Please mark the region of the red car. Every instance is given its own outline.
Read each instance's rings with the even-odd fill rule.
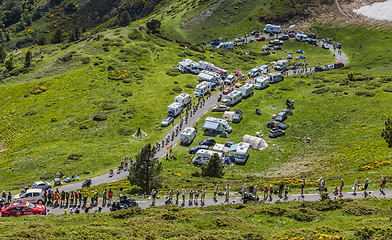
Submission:
[[[295,37],[295,33],[293,32],[291,32],[287,34],[288,36],[294,38]]]
[[[23,202],[21,201],[19,202],[14,202],[9,205],[6,205],[1,208],[1,216],[4,217],[13,216],[15,217],[29,215],[46,215],[46,209],[45,205],[39,204],[35,204],[27,202]]]
[[[263,36],[256,38],[257,41],[265,41],[266,38]]]
[[[335,69],[338,68],[344,67],[344,64],[341,62],[336,62],[335,64],[334,62],[334,67]]]
[[[222,91],[224,95],[225,94],[228,94],[234,90],[234,88],[232,87],[228,87]]]

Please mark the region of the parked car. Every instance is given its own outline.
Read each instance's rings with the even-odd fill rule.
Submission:
[[[236,109],[234,114],[232,118],[232,122],[234,123],[238,123],[242,120],[243,114],[244,113],[240,110]]]
[[[237,144],[235,142],[227,141],[224,146],[227,147],[229,147],[229,149],[232,145]]]
[[[127,195],[122,195],[119,197],[119,201],[114,201],[110,208],[110,211],[114,211],[131,208],[134,207],[138,207],[138,203],[136,201],[132,196],[132,198],[128,198]]]
[[[165,117],[162,121],[161,124],[162,127],[166,127],[170,125],[170,124],[174,122],[174,117],[170,116]]]
[[[232,87],[227,87],[221,92],[224,94],[228,94],[234,90],[234,88]]]
[[[33,183],[32,186],[33,189],[47,189],[52,187],[52,186],[49,182],[37,181]]]
[[[282,111],[278,113],[278,114],[275,118],[276,121],[282,122],[287,119],[288,115],[288,111],[286,109],[282,109]]]
[[[199,145],[203,145],[212,146],[216,144],[216,143],[215,139],[211,138],[207,138],[199,142]]]
[[[234,41],[234,42],[239,43],[240,42],[244,42],[245,40],[246,39],[239,37],[241,38],[236,38]]]
[[[289,32],[287,35],[292,38],[294,38],[296,34],[294,33],[296,32]]]
[[[213,46],[217,46],[222,42],[218,39],[214,39],[211,41],[211,45]]]
[[[256,38],[256,41],[265,41],[266,38],[263,36]]]
[[[227,106],[222,104],[218,104],[220,105],[217,105],[212,108],[212,112],[221,112],[230,111],[230,107]]]
[[[273,50],[281,50],[283,49],[279,46],[275,46],[274,45]]]
[[[207,145],[200,145],[192,147],[189,149],[189,154],[195,154],[198,150],[202,149],[209,150],[209,146]]]
[[[244,85],[245,85],[245,81],[240,81],[236,83],[235,87],[239,88]]]
[[[6,205],[1,208],[1,216],[4,217],[12,216],[15,217],[29,215],[46,215],[46,209],[45,205],[39,204],[34,204],[30,202],[25,202],[21,201],[19,202],[14,202],[9,205]]]
[[[308,38],[315,39],[317,38],[317,35],[315,34],[307,34]]]
[[[341,44],[339,43],[335,43],[334,46],[336,48],[341,49]]]
[[[319,68],[318,66],[314,68],[314,71],[317,72],[324,71],[324,68],[320,67]]]
[[[252,36],[260,33],[259,32],[258,30],[255,30],[250,33]]]
[[[286,129],[286,125],[280,122],[276,121],[271,121],[267,123],[267,127],[270,128],[278,128],[284,130]]]
[[[322,46],[323,49],[329,49],[329,44],[327,43],[323,43]]]
[[[334,65],[335,64],[329,64],[331,65],[326,65],[324,66],[324,70],[327,70],[325,71],[330,70],[331,70],[335,68]]]
[[[13,201],[23,201],[42,204],[44,203],[44,199],[43,190],[41,189],[27,189],[25,192],[15,195],[13,199],[15,200]]]
[[[273,138],[280,137],[285,135],[285,131],[281,129],[277,128],[272,128],[274,129],[271,129],[268,135],[269,135],[269,137]]]
[[[288,40],[290,37],[287,35],[281,35],[283,36],[279,37],[279,40]]]
[[[270,51],[266,51],[268,50],[264,51],[263,50],[263,55],[270,55]]]
[[[344,64],[341,62],[337,62],[335,63],[334,64],[334,68],[339,68],[344,67]]]

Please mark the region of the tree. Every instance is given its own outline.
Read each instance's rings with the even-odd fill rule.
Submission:
[[[14,63],[13,55],[11,55],[5,62],[5,66],[8,71],[10,71],[14,69],[15,68]]]
[[[124,26],[122,27],[128,26],[131,21],[131,17],[129,12],[128,11],[124,11],[120,14],[119,18],[119,22],[120,26]]]
[[[63,41],[62,31],[59,29],[57,29],[52,37],[51,41],[53,44],[60,43]]]
[[[152,21],[146,23],[147,29],[148,27],[148,32],[150,32],[150,31],[154,34],[156,34],[160,32],[161,22],[158,20],[155,19],[151,20]]]
[[[128,179],[131,184],[140,187],[142,192],[148,195],[152,189],[158,189],[161,185],[161,180],[162,164],[155,156],[155,147],[152,147],[151,144],[147,144],[142,148],[140,153],[136,155],[135,159],[135,163],[130,167]]]
[[[80,39],[80,31],[78,27],[75,27],[72,31],[69,37],[69,41],[72,42],[74,42]]]
[[[32,65],[31,64],[32,55],[30,50],[26,53],[25,60],[24,68],[28,68]]]
[[[3,63],[5,61],[7,53],[6,55],[6,52],[4,46],[0,45],[0,63]]]
[[[388,144],[388,147],[391,148],[392,148],[392,122],[388,117],[388,119],[385,123],[385,129],[383,129],[381,136],[385,139]]]
[[[202,168],[202,176],[205,177],[215,177],[220,178],[224,176],[223,168],[224,168],[222,164],[218,154],[215,153],[211,158],[208,163],[207,165],[203,165]]]

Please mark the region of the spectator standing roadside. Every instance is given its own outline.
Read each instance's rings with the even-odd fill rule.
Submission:
[[[303,192],[304,190],[305,184],[306,186],[306,182],[305,178],[303,178],[301,186],[301,197],[304,198]]]
[[[358,182],[356,179],[354,182],[353,189],[354,187],[353,191],[354,189],[353,195],[356,196],[357,194],[356,195],[356,190],[358,187]]]

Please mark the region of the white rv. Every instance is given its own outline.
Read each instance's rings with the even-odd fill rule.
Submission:
[[[238,144],[236,151],[235,159],[235,163],[245,163],[249,155],[249,151],[250,145],[247,143],[242,142]]]
[[[192,102],[190,101],[192,100],[190,95],[185,93],[182,93],[174,98],[174,102],[180,103],[182,107],[188,106],[187,105]]]
[[[238,91],[242,93],[242,98],[246,98],[252,96],[253,96],[254,91],[253,84],[250,84],[248,83],[244,85],[239,88]]]
[[[222,100],[222,104],[225,104],[227,106],[233,106],[240,102],[242,98],[242,92],[235,90],[233,91],[227,95],[226,96],[224,100]]]
[[[289,60],[278,60],[273,66],[276,71],[282,71],[288,68],[289,64]]]
[[[228,124],[226,120],[220,119],[219,118],[207,117],[205,120],[203,127],[206,131],[221,132],[225,131],[229,133],[233,132],[232,131],[232,129],[230,125]]]
[[[209,66],[214,66],[214,64],[202,61],[200,61],[198,62],[199,68],[200,70],[204,70]]]
[[[211,82],[209,82],[203,81],[205,82],[202,82],[196,86],[196,88],[194,92],[194,96],[197,97],[202,97],[208,94],[209,93],[211,93]]]
[[[225,79],[224,84],[227,85],[232,85],[235,79],[235,75],[236,76],[234,73],[230,73]]]
[[[216,143],[213,147],[212,150],[218,152],[223,152],[223,150],[225,146],[224,144],[220,144]]]
[[[168,108],[167,112],[168,116],[172,116],[175,117],[179,115],[183,109],[183,106],[179,103],[175,102],[171,104],[168,107]]]
[[[270,77],[270,83],[276,83],[280,82],[284,80],[284,77],[282,73],[278,72],[274,72],[267,75]]]
[[[266,24],[266,27],[264,28],[264,32],[269,33],[274,33],[274,34],[282,32],[281,31],[281,26],[269,24]]]
[[[255,79],[255,81],[254,88],[257,89],[263,89],[269,86],[270,77],[267,75],[262,75]]]
[[[199,73],[198,78],[199,82],[205,81],[213,83],[217,83],[221,81],[221,77],[218,73],[212,72],[205,70],[204,70]]]
[[[223,119],[227,121],[232,122],[233,118],[233,117],[235,113],[234,111],[225,111],[222,117]]]
[[[222,49],[234,49],[234,44],[231,42],[224,42],[220,43],[217,47],[217,48]]]
[[[209,150],[201,149],[196,152],[195,157],[192,161],[193,164],[197,165],[208,164],[208,163],[210,159],[214,154],[218,154],[219,158],[222,158],[222,153]]]
[[[190,59],[183,59],[182,61],[178,63],[178,68],[181,73],[189,73],[198,74],[199,72],[199,64]]]
[[[304,42],[309,40],[307,39],[309,39],[307,35],[302,33],[299,33],[295,35],[295,39],[298,41]]]
[[[180,138],[180,144],[183,145],[190,145],[193,141],[197,133],[195,128],[190,127],[186,127],[181,133]]]

